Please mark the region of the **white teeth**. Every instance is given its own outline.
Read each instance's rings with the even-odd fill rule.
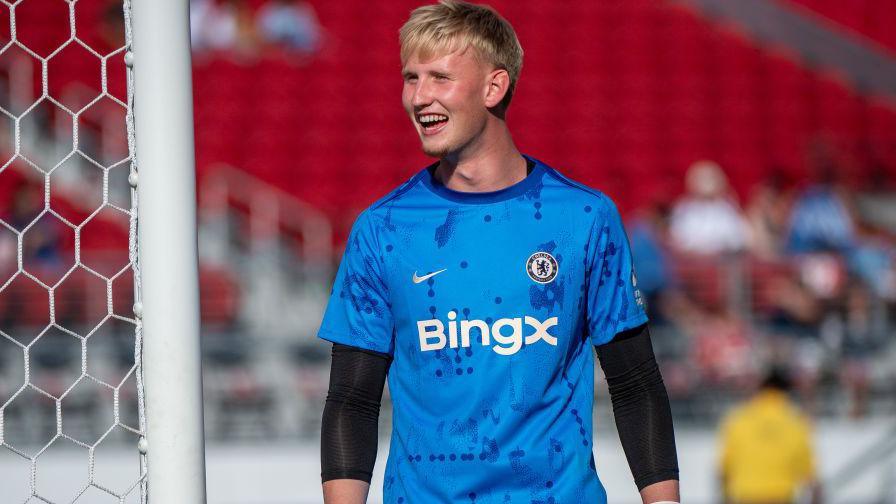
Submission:
[[[445,116],[432,114],[427,114],[429,115],[420,116],[419,120],[421,124],[425,124],[448,119]]]

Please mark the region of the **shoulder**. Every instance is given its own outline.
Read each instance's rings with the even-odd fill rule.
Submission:
[[[355,225],[368,223],[372,221],[380,224],[384,221],[388,222],[390,218],[389,215],[394,204],[413,191],[420,184],[421,180],[425,173],[426,167],[416,173],[392,190],[372,203],[359,214]]]
[[[594,201],[603,200],[609,200],[608,196],[599,190],[583,183],[575,180],[564,174],[559,170],[546,164],[546,163],[537,160],[535,161],[543,166],[548,179],[552,180],[563,189],[570,191],[570,193],[582,198]]]
[[[364,213],[379,214],[384,211],[386,207],[405,196],[420,184],[422,177],[426,174],[426,170],[430,167],[426,167],[418,171],[412,176],[385,195],[375,201],[366,209]]]

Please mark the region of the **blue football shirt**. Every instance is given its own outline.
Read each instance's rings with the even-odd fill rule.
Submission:
[[[363,212],[353,226],[318,336],[330,341],[391,354],[394,359],[387,378],[393,404],[393,429],[383,488],[385,503],[543,504],[604,503],[607,497],[595,469],[592,448],[592,411],[594,388],[594,346],[606,343],[618,333],[647,322],[636,283],[628,241],[617,209],[606,195],[571,180],[541,162],[527,157],[532,169],[522,182],[492,193],[467,193],[450,190],[434,179],[429,166]]]

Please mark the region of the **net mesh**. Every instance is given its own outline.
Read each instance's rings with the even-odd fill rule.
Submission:
[[[129,1],[113,7],[90,0],[0,0],[3,43],[0,53],[0,202],[0,302],[0,469],[4,502],[146,502],[146,461],[141,449],[144,430],[137,226],[136,175],[134,159],[133,84],[127,63],[131,38]]]

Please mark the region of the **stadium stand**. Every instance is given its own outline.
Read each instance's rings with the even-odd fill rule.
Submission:
[[[696,160],[712,159],[724,168],[739,203],[746,204],[759,184],[780,172],[796,190],[811,181],[814,159],[808,154],[818,142],[830,146],[850,188],[867,188],[877,181],[896,179],[896,108],[893,97],[869,95],[833,69],[817,67],[788,48],[762,45],[733,25],[720,24],[676,3],[641,0],[558,2],[496,0],[491,3],[512,21],[526,51],[525,67],[508,117],[518,145],[573,177],[610,194],[628,216],[647,202],[670,202],[683,192],[686,169]],[[195,55],[193,76],[197,171],[200,189],[225,166],[232,166],[322,211],[332,223],[337,252],[357,212],[427,164],[399,103],[400,86],[397,29],[418,0],[312,2],[324,34],[320,52],[297,60],[269,48],[253,53],[214,50]],[[744,363],[745,345],[765,341],[741,326],[749,323],[763,331],[783,319],[792,326],[802,323],[780,305],[780,296],[801,273],[798,259],[745,257],[738,263],[672,253],[668,305],[696,321],[707,320],[730,329],[727,341],[712,342],[673,322],[657,331],[658,353],[682,358],[666,373],[677,408],[714,391],[701,385],[704,378],[721,387],[742,388],[756,368],[743,364],[741,376],[719,375],[718,353]],[[251,287],[242,272],[247,255],[234,262],[206,261],[201,269],[202,323],[222,344],[209,344],[207,358],[226,386],[214,393],[221,410],[243,408],[251,415],[266,417],[275,399],[262,377],[244,372],[261,362],[250,346],[231,337],[253,331],[245,312],[256,309],[264,320],[264,302],[249,303]],[[780,0],[815,11],[893,50],[896,44],[882,20],[893,18],[891,2],[866,0],[846,9],[833,0]],[[49,69],[49,92],[70,107],[86,106],[99,92],[98,72],[80,72],[84,65],[98,65],[99,58],[79,46],[71,46]],[[121,262],[128,222],[110,212],[84,228],[81,246],[86,262],[108,272]],[[17,20],[45,30],[29,44],[46,56],[64,42],[68,17],[64,1],[29,0],[16,7]],[[12,326],[46,326],[48,307],[47,292],[21,277],[0,298],[0,317]],[[96,155],[113,157],[124,139],[104,133],[106,119],[120,128],[120,110],[107,98],[90,107],[82,128]],[[114,15],[105,2],[78,0],[78,31],[94,47],[117,47],[103,40],[119,37],[103,20]],[[0,84],[8,94],[24,85],[39,95],[39,66],[20,50],[0,56]],[[326,381],[303,365],[324,360],[301,346],[292,355],[305,400],[315,401]],[[18,161],[0,173],[0,212],[7,213],[16,191],[35,176]],[[98,197],[65,185],[54,192],[53,208],[71,220],[84,219],[81,200]],[[90,296],[73,295],[59,306],[76,324],[89,324],[94,309]],[[111,95],[123,99],[125,86],[122,58],[112,58],[108,76]],[[49,135],[60,122],[49,105],[32,121]],[[73,292],[89,293],[95,278],[82,274],[69,280]],[[63,264],[71,264],[72,237],[62,236],[57,247]],[[132,297],[117,288],[114,309],[128,310]],[[10,121],[0,118],[0,130],[6,129],[2,150],[9,158]],[[747,313],[746,321],[729,319],[729,310]],[[252,223],[239,222],[236,236],[246,235]],[[225,417],[215,416],[222,432],[231,430]],[[249,0],[249,8],[258,12],[265,0]],[[692,361],[701,366],[698,374],[685,367]],[[845,267],[834,259],[834,277]],[[722,403],[703,402],[717,413]],[[4,274],[15,265],[0,263]]]
[[[684,169],[697,159],[713,158],[726,167],[741,197],[773,166],[782,166],[798,179],[806,178],[805,147],[817,134],[828,134],[859,162],[872,155],[886,166],[894,166],[896,156],[892,147],[896,116],[885,100],[860,95],[836,75],[810,68],[783,48],[762,49],[731,27],[717,28],[692,11],[660,2],[604,2],[545,5],[534,2],[495,3],[514,22],[527,49],[526,67],[509,120],[515,124],[519,143],[580,178],[613,194],[624,208],[632,208],[629,188],[636,179],[649,195],[681,181]],[[418,155],[398,103],[396,36],[386,28],[396,25],[414,2],[391,2],[372,13],[367,5],[340,2],[316,5],[320,19],[330,35],[329,47],[305,66],[270,58],[248,63],[215,58],[197,65],[195,76],[198,162],[201,171],[219,161],[241,167],[330,212],[337,222],[346,223],[360,209],[427,161]],[[342,190],[348,180],[359,192]],[[369,25],[367,15],[376,16],[381,22]]]

